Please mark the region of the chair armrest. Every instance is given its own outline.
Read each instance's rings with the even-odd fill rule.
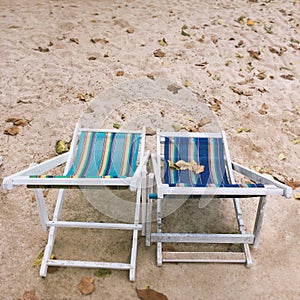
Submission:
[[[148,149],[144,155],[132,178],[130,185],[130,190],[135,191],[138,186],[137,181],[138,183],[139,178],[141,178],[141,174],[143,170],[146,165],[150,155],[150,151]]]
[[[274,185],[278,188],[282,189],[283,191],[283,195],[287,198],[293,197],[292,196],[292,188],[274,179],[269,178],[255,171],[241,165],[237,163],[232,162],[233,171],[234,170],[243,175],[247,177],[253,181],[257,183],[260,183],[268,185]]]
[[[7,190],[11,190],[13,188],[14,184],[13,182],[15,177],[16,178],[22,176],[39,175],[64,163],[67,161],[69,154],[68,152],[61,155],[48,160],[39,164],[33,164],[28,168],[17,173],[11,175],[4,178],[2,184],[3,189]]]

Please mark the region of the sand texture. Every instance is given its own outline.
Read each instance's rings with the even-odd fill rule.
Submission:
[[[93,0],[75,1],[0,0],[0,182],[6,176],[26,168],[31,162],[40,162],[57,155],[54,147],[58,140],[70,141],[77,121],[88,127],[113,128],[117,124],[122,128],[139,129],[143,126],[173,131],[179,128],[184,131],[196,127],[202,131],[226,131],[232,160],[271,174],[280,180],[293,185],[293,197],[289,199],[279,196],[269,197],[258,249],[251,249],[254,265],[249,269],[240,264],[165,264],[160,268],[156,266],[156,246],[146,247],[144,238],[139,236],[136,282],[128,281],[128,272],[114,270],[106,278],[98,278],[93,269],[60,268],[43,279],[39,278],[39,268],[33,265],[41,250],[45,247],[47,235],[41,228],[33,191],[21,186],[10,191],[0,190],[0,299],[37,299],[41,300],[66,299],[139,299],[135,289],[149,287],[166,295],[169,300],[232,299],[300,299],[300,204],[299,200],[300,160],[300,40],[299,1],[260,0],[242,1],[234,0],[214,1],[194,0],[142,1],[138,0],[124,1]],[[77,259],[127,259],[130,251],[130,233],[71,230],[59,230],[53,254],[60,259],[71,257]],[[200,207],[199,203],[189,202],[164,219],[175,230],[181,225],[186,231],[194,231],[194,225],[209,232],[231,230],[234,219],[228,200]],[[109,220],[91,195],[87,196],[72,190],[67,192],[63,215],[72,220],[104,221]],[[247,231],[251,231],[257,202],[247,199],[242,203]],[[93,277],[95,289],[89,296],[83,296],[76,287],[84,276]],[[47,204],[53,209],[57,191],[50,190],[46,197]],[[147,136],[146,149],[154,150],[155,136]]]

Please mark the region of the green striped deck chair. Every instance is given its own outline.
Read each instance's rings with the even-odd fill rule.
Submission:
[[[18,185],[24,185],[34,189],[41,222],[44,230],[49,229],[48,242],[44,252],[44,256],[40,270],[40,276],[46,277],[48,266],[64,266],[129,270],[129,280],[135,281],[138,232],[142,229],[145,233],[146,199],[145,185],[146,175],[146,164],[150,153],[145,151],[145,128],[141,131],[99,130],[81,128],[78,123],[73,136],[70,151],[40,164],[32,165],[27,169],[7,177],[3,181],[3,188],[9,190]],[[105,262],[51,259],[57,229],[61,227],[70,228],[87,228],[126,230],[132,231],[132,247],[129,262]],[[130,189],[135,200],[135,213],[132,222],[128,223],[121,222],[117,223],[77,222],[64,221],[60,220],[65,190],[72,188],[83,189],[92,188],[101,189],[106,188],[113,189],[118,187]],[[49,220],[47,209],[43,195],[42,188],[58,188],[58,195],[55,209],[52,220]],[[64,174],[58,176],[50,174],[56,167],[65,164]],[[140,219],[140,209],[143,215]]]
[[[157,263],[160,267],[164,262],[220,262],[243,263],[250,267],[252,262],[249,245],[258,246],[267,195],[282,195],[286,197],[291,197],[291,188],[281,183],[266,177],[238,164],[231,161],[225,133],[195,133],[173,132],[161,132],[157,131],[157,155],[152,154],[152,161],[156,187],[156,193],[149,194],[147,203],[146,242],[148,246],[153,242],[157,244]],[[184,199],[197,198],[208,203],[212,200],[219,201],[225,198],[232,198],[234,206],[237,227],[233,232],[237,231],[237,234],[227,233],[209,233],[181,232],[175,232],[171,229],[162,231],[165,227],[163,220],[164,215],[162,203],[173,201],[178,197],[184,197]],[[193,252],[179,251],[166,251],[163,247],[164,243],[176,245],[183,243],[210,244],[214,245],[221,244],[238,244],[242,250],[238,252],[200,251]],[[253,233],[246,233],[240,202],[241,198],[259,199]],[[157,230],[152,233],[152,213],[154,200],[156,204],[156,214]],[[248,179],[247,183],[237,183],[234,177],[235,171]],[[191,219],[187,216],[186,222],[190,223]],[[168,245],[168,249],[173,248]],[[172,214],[167,217],[171,218]]]

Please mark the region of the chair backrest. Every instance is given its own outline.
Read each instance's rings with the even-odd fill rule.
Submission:
[[[74,162],[66,176],[83,177],[108,177],[113,178],[132,177],[137,167],[139,149],[141,137],[140,133],[107,132],[106,132],[81,131],[78,146]]]
[[[224,152],[224,145],[221,137],[191,137],[173,136],[173,137],[164,137],[164,151],[163,158],[164,162],[163,175],[163,181],[171,186],[195,186],[199,187],[212,185],[219,186],[224,186],[229,184],[225,163]],[[175,163],[180,160],[187,162],[195,161],[198,165],[204,166],[204,171],[198,174],[195,172],[188,170],[177,170],[174,168],[170,167],[168,161]]]

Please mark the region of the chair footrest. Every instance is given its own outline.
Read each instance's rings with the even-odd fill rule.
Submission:
[[[225,243],[246,244],[253,244],[254,238],[253,234],[203,234],[181,233],[151,233],[151,242],[170,242],[193,243]]]
[[[141,230],[142,228],[142,224],[138,224],[108,223],[101,223],[85,222],[81,222],[61,221],[48,221],[47,224],[48,227],[53,227],[74,228],[84,228],[105,229],[109,229],[130,230]]]
[[[128,270],[132,268],[131,264],[112,262],[100,262],[86,261],[66,260],[48,260],[47,263],[48,266],[72,267],[95,268],[112,269],[124,270]]]
[[[242,252],[171,252],[163,251],[162,254],[162,261],[165,262],[201,262],[210,263],[208,262],[214,263],[218,262],[229,263],[245,263],[246,261],[245,254]]]

